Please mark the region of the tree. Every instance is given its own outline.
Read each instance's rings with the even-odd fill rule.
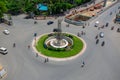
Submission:
[[[62,12],[67,10],[71,8],[79,5],[86,2],[88,2],[91,0],[0,0],[1,1],[5,1],[3,2],[7,1],[7,6],[9,13],[13,13],[16,14],[17,12],[17,14],[21,12],[27,13],[32,12],[35,14],[39,14],[40,13],[38,9],[36,8],[38,3],[44,4],[48,6],[48,9],[47,14],[57,14],[62,13]]]
[[[81,4],[83,0],[75,0],[75,2],[78,6],[79,5]]]
[[[0,1],[0,19],[2,17],[5,12],[7,12],[7,8],[4,2],[2,1]]]

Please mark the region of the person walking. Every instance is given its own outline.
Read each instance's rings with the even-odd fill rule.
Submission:
[[[81,35],[85,34],[83,33],[85,32],[81,31]]]
[[[104,28],[104,24],[101,28],[103,29]]]
[[[83,24],[82,28],[84,29],[85,27]]]
[[[28,49],[30,49],[30,45],[28,45]]]
[[[83,35],[87,34],[85,33],[84,31]]]
[[[38,57],[38,53],[36,53],[36,57]]]
[[[108,27],[109,23],[107,22],[105,26]]]
[[[37,21],[34,21],[34,24],[37,24]]]
[[[119,30],[119,28],[117,28],[117,33]]]
[[[44,63],[48,62],[47,61],[45,57]]]
[[[50,59],[46,58],[46,62],[49,62],[49,60]]]
[[[17,44],[13,43],[13,47],[16,47],[16,45]]]
[[[112,25],[111,30],[114,30],[114,26],[113,27]]]
[[[98,27],[98,29],[99,31],[101,27]]]
[[[80,37],[81,37],[80,33],[78,31],[77,36]]]

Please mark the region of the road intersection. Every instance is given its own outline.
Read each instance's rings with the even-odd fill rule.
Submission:
[[[62,22],[62,28],[63,32],[68,32],[77,35],[78,32],[85,31],[87,35],[81,36],[85,41],[87,44],[87,48],[83,55],[75,59],[68,61],[61,62],[51,61],[51,60],[47,63],[44,64],[44,58],[40,57],[36,57],[34,52],[33,49],[28,50],[30,49],[26,46],[31,45],[32,41],[34,38],[34,34],[35,32],[39,35],[46,33],[52,32],[53,28],[57,28],[57,20],[59,19],[53,19],[54,23],[55,24],[47,25],[48,20],[41,20],[37,21],[38,23],[39,24],[34,24],[34,20],[30,19],[29,20],[23,19],[25,15],[13,16],[13,26],[8,26],[4,24],[0,24],[0,44],[8,49],[8,53],[9,54],[5,55],[0,54],[0,61],[1,63],[7,71],[7,76],[2,80],[119,80],[120,78],[120,48],[119,50],[120,44],[120,33],[115,32],[120,25],[119,24],[115,24],[114,25],[113,20],[115,16],[118,11],[118,6],[119,8],[120,3],[117,3],[117,4],[110,8],[100,15],[95,19],[90,22],[89,21],[89,26],[87,26],[83,29],[81,26],[77,26],[71,25],[67,28],[66,25],[68,23]],[[104,38],[100,39],[100,41],[98,45],[95,44],[95,37],[100,31],[104,32],[105,36]],[[100,25],[99,26],[103,25],[107,22],[109,22],[109,26],[102,29],[98,30],[98,28],[94,27],[95,21],[99,21]],[[5,35],[1,32],[5,29],[7,29],[10,31],[10,35]],[[101,47],[101,42],[105,40],[105,46]],[[82,69],[81,67],[82,61],[85,61],[85,65]],[[17,43],[15,48],[12,47],[13,43]],[[110,30],[111,26],[115,26],[114,30]],[[110,16],[109,14],[110,12],[114,13]]]

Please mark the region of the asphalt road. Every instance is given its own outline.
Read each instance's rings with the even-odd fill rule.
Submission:
[[[24,15],[14,16],[13,17],[14,26],[8,26],[4,24],[0,24],[0,46],[6,47],[7,48],[9,53],[5,55],[0,54],[0,61],[1,63],[7,71],[7,76],[2,80],[120,80],[120,48],[119,50],[120,44],[120,33],[117,33],[116,30],[120,25],[118,24],[114,24],[113,21],[115,15],[118,11],[118,7],[120,3],[117,3],[117,4],[106,11],[100,15],[95,19],[88,24],[91,24],[84,29],[83,30],[81,26],[78,26],[70,25],[70,27],[65,27],[66,23],[62,21],[62,30],[63,32],[67,32],[75,34],[77,34],[77,32],[85,31],[86,35],[81,37],[85,40],[87,44],[87,48],[84,54],[81,56],[73,60],[62,62],[51,61],[51,59],[48,63],[44,63],[44,58],[38,57],[36,57],[34,52],[33,49],[28,50],[27,46],[31,43],[33,39],[33,35],[36,31],[38,35],[40,35],[46,33],[52,32],[53,28],[57,28],[57,20],[53,19],[54,23],[55,24],[49,25],[45,24],[50,20],[40,20],[39,19],[38,24],[34,24],[34,20],[30,19],[30,20],[23,19]],[[97,22],[97,19],[100,23],[99,27],[103,25],[107,22],[109,22],[109,26],[99,30],[95,27],[94,26],[96,20]],[[96,46],[95,41],[96,43],[95,37],[99,32],[104,32],[104,38],[100,39],[100,41]],[[5,29],[7,29],[10,31],[10,35],[5,35],[1,32]],[[81,68],[82,61],[86,62],[85,63],[85,67]],[[101,47],[102,40],[103,41],[105,41],[105,46]],[[114,30],[110,30],[111,26],[115,26]],[[14,48],[12,47],[14,42],[16,43],[16,47]],[[113,13],[110,17],[109,13],[111,12]]]

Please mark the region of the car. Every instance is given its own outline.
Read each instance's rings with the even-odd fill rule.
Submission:
[[[104,33],[102,32],[99,33],[100,38],[103,38],[104,37]]]
[[[47,25],[53,24],[55,22],[51,21],[49,21],[48,20]]]
[[[57,28],[55,28],[54,27],[53,32],[60,32],[62,31]]]
[[[0,79],[4,77],[7,73],[5,69],[4,69],[2,65],[0,65]]]
[[[55,28],[54,27],[53,32],[58,32],[58,30],[59,29]]]
[[[10,33],[7,29],[3,31],[4,34],[9,35]]]
[[[96,21],[94,26],[97,27],[98,27],[99,23],[99,21]]]
[[[0,47],[0,53],[4,55],[8,53],[7,48],[4,47]]]

